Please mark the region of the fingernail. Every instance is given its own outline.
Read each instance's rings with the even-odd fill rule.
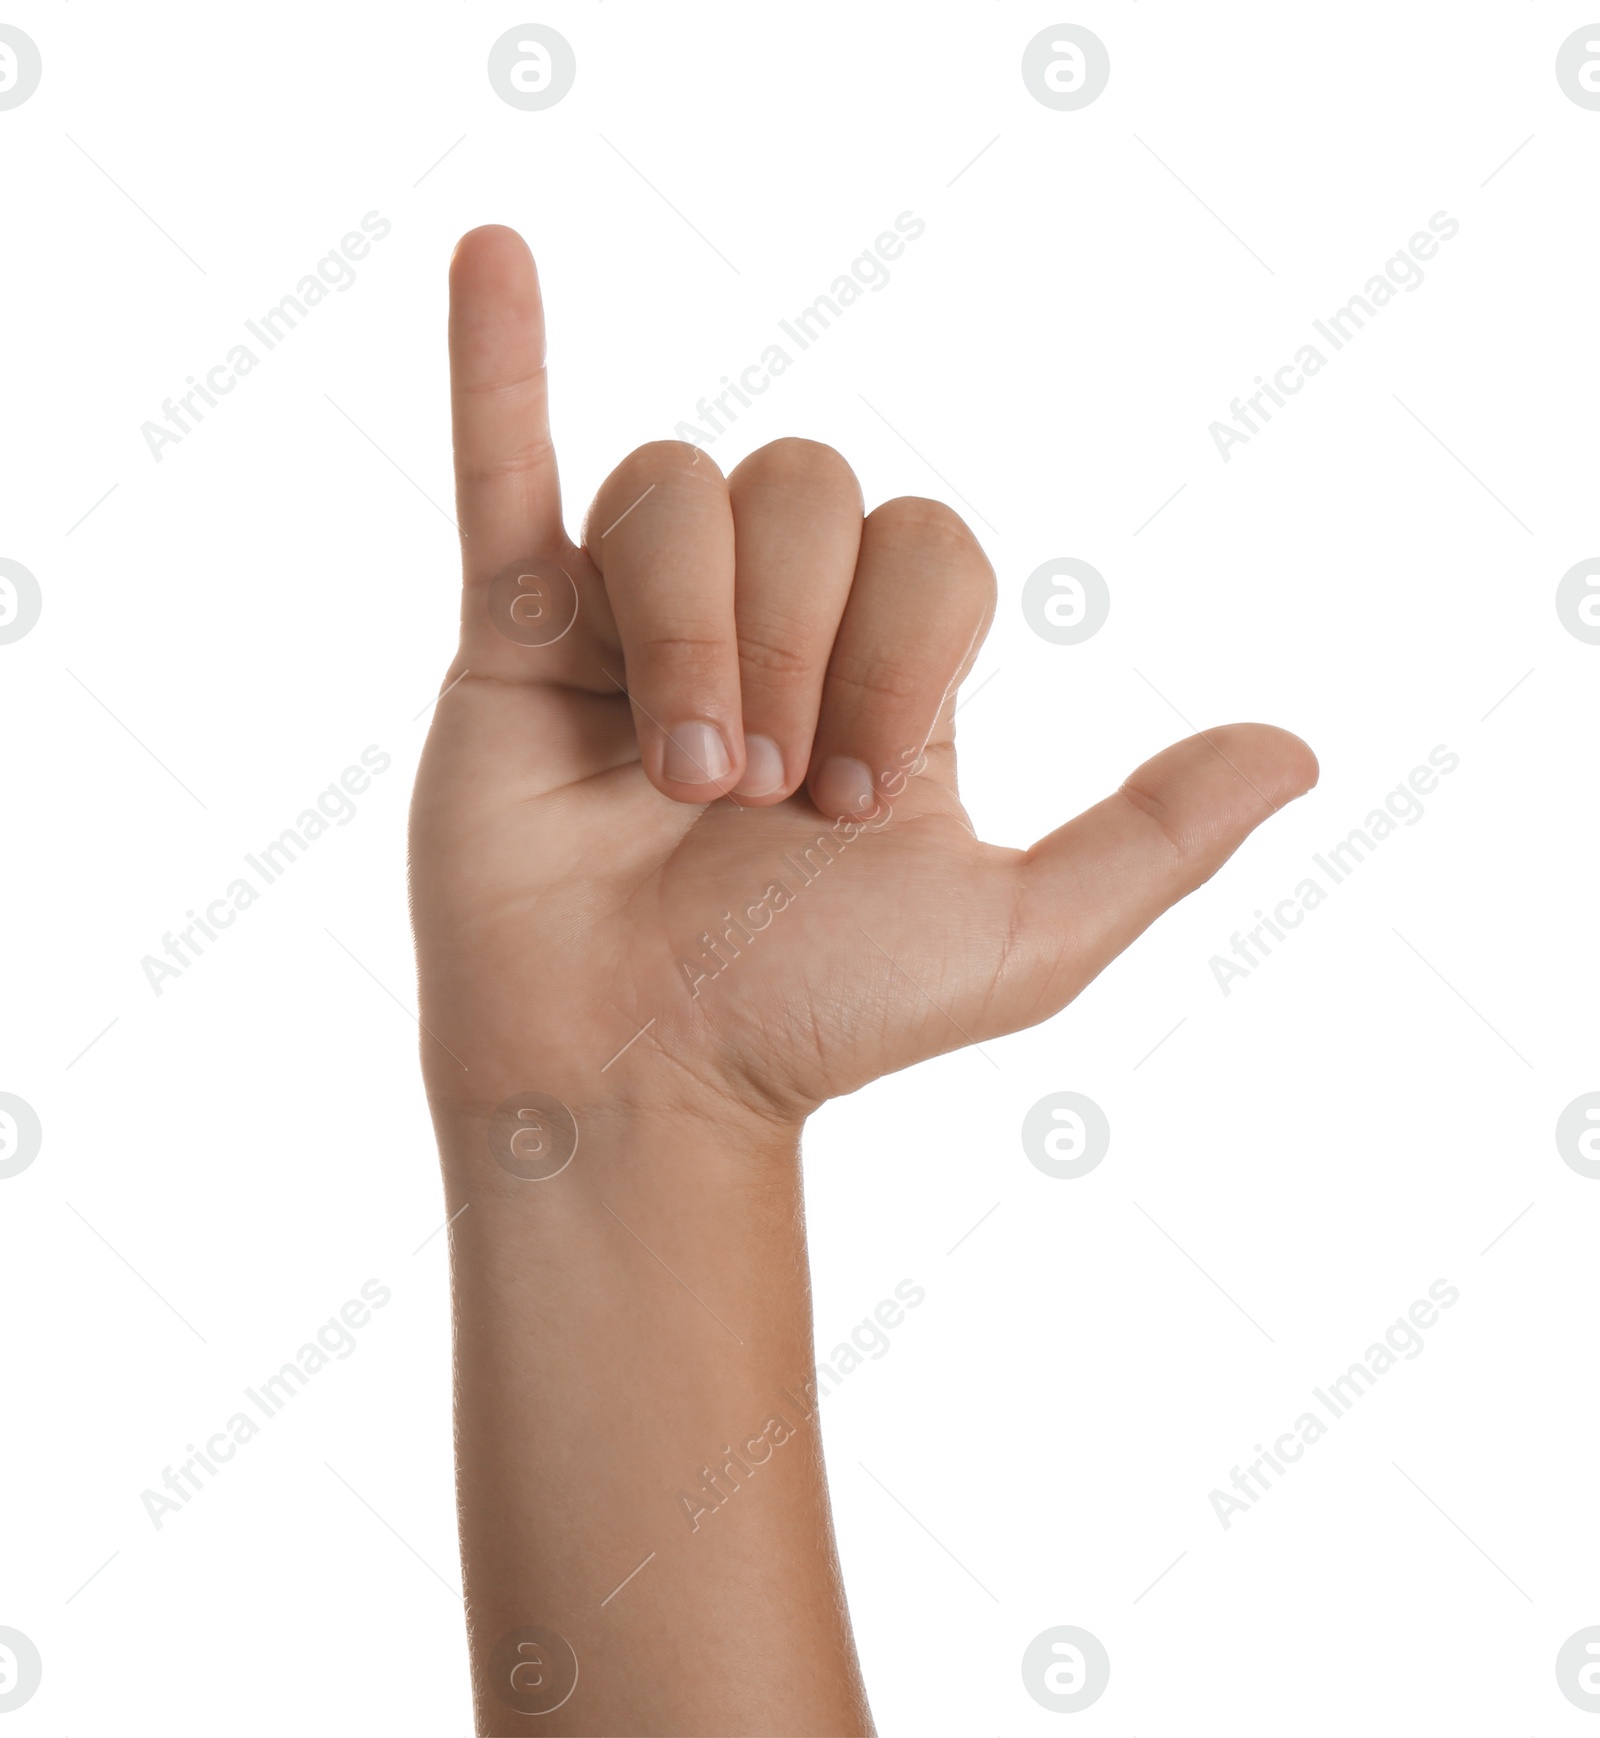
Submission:
[[[765,797],[781,789],[785,781],[785,772],[781,750],[774,740],[765,736],[747,734],[745,738],[746,768],[735,794],[753,798]]]
[[[663,780],[692,786],[715,782],[725,778],[731,769],[731,758],[720,731],[711,723],[695,720],[680,725],[666,735],[663,768]]]
[[[838,816],[863,816],[876,805],[871,771],[864,762],[850,757],[834,756],[824,762],[816,780],[814,792],[818,805],[824,812]]]

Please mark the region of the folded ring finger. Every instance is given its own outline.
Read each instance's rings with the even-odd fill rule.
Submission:
[[[847,462],[831,447],[801,439],[782,439],[748,456],[728,479],[736,534],[736,611],[746,765],[735,793],[740,801],[759,806],[784,800],[803,782],[810,757],[830,651],[849,594],[861,537],[862,503],[859,485]]]

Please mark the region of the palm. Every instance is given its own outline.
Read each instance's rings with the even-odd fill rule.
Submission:
[[[613,1089],[701,1093],[709,1085],[767,1107],[802,1113],[881,1074],[1016,1023],[1027,1013],[991,1003],[1010,902],[1001,872],[1018,855],[978,844],[952,787],[953,751],[933,745],[926,773],[909,781],[888,825],[855,829],[830,825],[802,796],[772,808],[672,804],[651,786],[636,757],[616,766],[615,745],[632,731],[626,699],[467,678],[450,690],[432,730],[415,808],[414,879],[435,979],[469,978],[494,1018],[464,1041],[507,1057],[534,1052],[560,1068],[606,1074]],[[460,1035],[446,1011],[423,1010],[439,1041],[429,1070],[447,1091]],[[558,758],[541,746],[556,737],[570,745]]]

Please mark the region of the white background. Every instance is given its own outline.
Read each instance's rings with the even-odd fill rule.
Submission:
[[[826,1405],[825,1426],[848,1593],[884,1733],[1584,1732],[1552,1672],[1561,1641],[1599,1618],[1594,1453],[1599,1189],[1559,1161],[1555,1117],[1599,1081],[1593,911],[1599,653],[1561,628],[1555,582],[1594,549],[1596,192],[1600,121],[1557,87],[1555,50],[1588,16],[1560,5],[1083,6],[490,4],[174,9],[64,1],[5,9],[43,51],[39,92],[0,119],[5,357],[0,551],[39,577],[42,621],[0,655],[8,919],[0,1081],[42,1116],[42,1156],[0,1187],[1,1619],[40,1647],[45,1683],[4,1734],[469,1730],[451,1479],[445,1238],[415,1047],[402,836],[408,786],[457,612],[444,353],[445,267],[455,237],[484,220],[520,227],[542,262],[556,429],[572,520],[622,453],[670,431],[908,209],[927,234],[718,442],[719,464],[791,432],[838,445],[876,499],[928,493],[968,514],[1000,574],[1001,610],[960,719],[966,799],[985,837],[1026,844],[1193,725],[1271,719],[1315,745],[1323,780],[1056,1020],[882,1082],[814,1120],[806,1160],[821,1354],[909,1276],[928,1297]],[[374,742],[395,761],[337,827],[158,999],[139,961]],[[394,1295],[337,1361],[159,1533],[139,1498],[373,1276]],[[374,209],[393,233],[191,436],[153,461],[139,429]],[[1207,1499],[1441,1277],[1461,1300],[1257,1506],[1224,1531]],[[1226,465],[1206,430],[1443,209],[1460,235]],[[1259,969],[1223,996],[1208,964],[1441,743],[1461,766]],[[1109,1692],[1071,1719],[1035,1706],[1018,1671],[1028,1641],[1062,1622],[1091,1629],[1111,1655]],[[1093,562],[1113,593],[1108,625],[1080,647],[1047,645],[1020,614],[1022,580],[1058,554]],[[1042,1176],[1017,1138],[1025,1111],[1054,1090],[1088,1093],[1111,1119],[1109,1158],[1078,1182]],[[1064,15],[1107,43],[1110,88],[1080,113],[1041,107],[1019,77],[1023,45]],[[488,86],[489,44],[531,16],[569,38],[579,76],[559,107],[519,113]]]

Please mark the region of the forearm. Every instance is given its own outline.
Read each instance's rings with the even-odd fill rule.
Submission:
[[[869,1729],[837,1571],[815,1411],[809,1294],[796,1136],[749,1125],[738,1134],[585,1115],[575,1156],[557,1176],[527,1182],[494,1163],[484,1121],[446,1112],[439,1123],[453,1231],[458,1471],[462,1541],[480,1732],[528,1731],[535,1706],[560,1699],[572,1678],[572,1660],[558,1645],[530,1636],[519,1659],[511,1633],[534,1625],[564,1638],[576,1657],[577,1685],[558,1710],[538,1714],[538,1730],[553,1733],[859,1733]]]

